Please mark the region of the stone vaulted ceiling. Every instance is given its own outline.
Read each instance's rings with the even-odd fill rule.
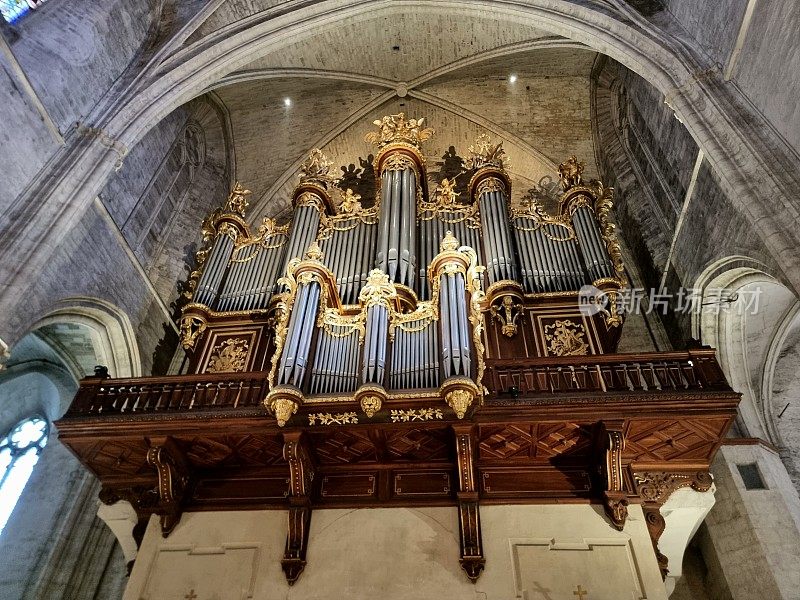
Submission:
[[[492,18],[466,20],[453,13],[438,11],[413,12],[384,10],[315,34],[307,42],[291,44],[264,56],[224,78],[211,91],[229,112],[236,178],[253,191],[251,217],[284,213],[297,180],[298,167],[311,148],[320,146],[336,165],[357,170],[374,150],[363,139],[373,120],[390,113],[404,112],[411,117],[423,117],[438,132],[424,147],[432,172],[450,145],[462,156],[480,132],[502,141],[510,158],[515,200],[544,178],[553,178],[555,166],[573,152],[586,162],[587,176],[597,176],[591,130],[590,75],[596,54],[577,44],[530,27]],[[243,18],[248,11],[244,3],[225,3],[195,34],[195,38]]]

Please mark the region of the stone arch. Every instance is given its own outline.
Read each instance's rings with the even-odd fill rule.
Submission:
[[[55,308],[33,323],[29,330],[34,332],[48,325],[59,323],[73,323],[87,327],[92,332],[92,339],[100,356],[107,359],[103,366],[107,366],[112,377],[138,377],[142,374],[140,357],[132,324],[128,317],[122,310],[110,303],[100,299],[84,297],[62,299]]]
[[[780,448],[784,446],[778,431],[771,399],[773,376],[786,340],[797,324],[800,313],[800,302],[795,293],[774,277],[763,264],[743,256],[730,256],[711,263],[698,277],[695,288],[703,306],[692,314],[692,330],[695,338],[717,349],[719,361],[732,387],[741,392],[740,417],[737,424],[742,435],[761,438]]]
[[[458,10],[465,18],[480,15],[532,23],[552,33],[574,39],[599,52],[611,56],[655,85],[665,96],[720,175],[730,196],[736,199],[772,255],[779,261],[791,286],[800,290],[800,263],[798,234],[782,225],[799,217],[791,192],[796,182],[789,147],[773,145],[741,114],[751,114],[744,101],[698,53],[652,26],[632,8],[616,2],[602,10],[561,0],[507,1],[490,4],[482,1],[439,2],[421,0],[414,3],[417,10]],[[31,219],[30,206],[35,206],[37,221],[69,220],[74,212],[80,212],[100,188],[114,167],[118,168],[127,150],[155,123],[177,107],[207,90],[214,82],[269,51],[355,17],[397,7],[392,0],[363,0],[349,3],[317,2],[290,9],[277,7],[236,22],[180,50],[159,65],[153,65],[149,83],[143,75],[136,90],[95,111],[95,130],[103,133],[73,142],[51,163],[52,177],[43,177],[15,202],[7,217],[13,223]],[[28,268],[36,268],[46,257],[42,231],[31,230],[16,252],[31,256]],[[3,278],[11,288],[25,261],[2,261],[12,274]],[[3,294],[8,302],[19,300],[12,288]],[[9,252],[6,243],[0,243],[0,252]],[[47,199],[37,203],[30,198]]]

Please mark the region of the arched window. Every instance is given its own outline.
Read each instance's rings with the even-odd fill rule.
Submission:
[[[1,534],[16,504],[47,441],[49,425],[46,419],[36,416],[20,422],[0,441],[0,534]]]
[[[44,3],[45,0],[0,0],[0,13],[9,24],[19,19],[31,10],[35,9],[39,6]]]

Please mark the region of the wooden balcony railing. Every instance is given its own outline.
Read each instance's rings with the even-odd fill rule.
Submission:
[[[129,414],[179,412],[259,407],[269,391],[268,372],[249,372],[245,373],[222,373],[123,379],[110,379],[88,378],[81,381],[79,390],[65,418],[125,413]]]
[[[488,360],[484,382],[491,392],[523,396],[566,393],[619,393],[630,392],[651,393],[685,391],[731,391],[711,349],[683,352],[581,356],[540,359]],[[65,418],[126,414],[193,412],[213,410],[258,409],[269,390],[266,371],[242,373],[223,373],[125,379],[88,378],[81,381],[80,389]]]
[[[674,352],[639,354],[618,354],[532,359],[489,360],[484,381],[488,388],[497,393],[525,396],[539,394],[592,392],[597,393],[698,391],[731,391],[715,358],[714,349],[699,349],[685,352]]]

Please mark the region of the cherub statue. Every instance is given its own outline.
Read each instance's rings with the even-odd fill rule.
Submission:
[[[582,174],[586,163],[579,162],[576,155],[572,155],[568,160],[560,164],[558,169],[562,187],[565,191],[575,186],[582,184]]]
[[[436,194],[441,204],[446,205],[450,205],[455,204],[459,193],[455,191],[455,178],[450,179],[444,178],[438,186],[436,190]]]
[[[352,189],[348,188],[342,194],[342,201],[339,206],[339,214],[351,214],[360,212],[362,208],[360,201],[361,197],[359,194],[355,194]]]

